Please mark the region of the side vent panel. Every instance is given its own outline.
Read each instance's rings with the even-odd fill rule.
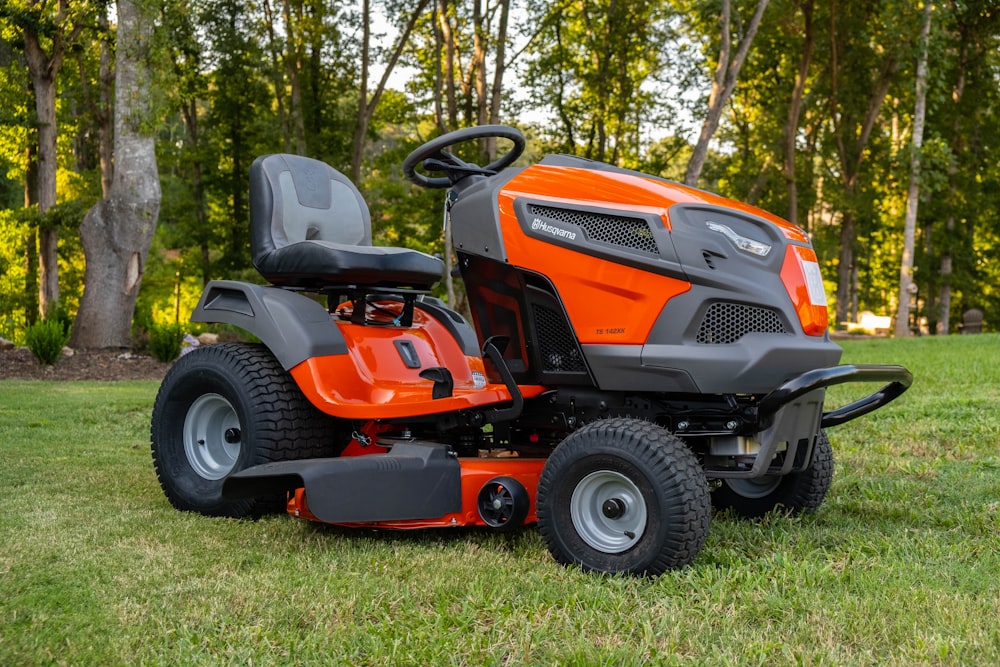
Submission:
[[[579,347],[562,314],[552,309],[535,303],[532,307],[532,311],[543,372],[556,373],[586,373],[587,369]]]
[[[583,229],[591,240],[653,256],[659,256],[659,249],[648,222],[641,218],[615,215],[529,204],[528,211],[530,215],[547,220],[575,225]]]

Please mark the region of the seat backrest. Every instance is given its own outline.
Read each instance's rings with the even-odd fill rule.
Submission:
[[[359,191],[348,178],[322,161],[288,154],[272,154],[258,157],[250,167],[250,193],[249,197],[252,255],[255,261],[275,249],[306,240],[318,240],[350,245],[371,245],[371,225],[369,211]]]

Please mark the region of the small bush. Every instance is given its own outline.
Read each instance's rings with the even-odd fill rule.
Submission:
[[[152,325],[148,330],[148,338],[149,350],[156,359],[162,362],[170,362],[177,358],[180,354],[182,341],[184,336],[182,328],[177,324],[169,324],[165,325]]]
[[[25,338],[27,347],[42,365],[53,365],[58,359],[69,338],[69,333],[63,323],[57,319],[51,319],[37,322],[26,330]]]

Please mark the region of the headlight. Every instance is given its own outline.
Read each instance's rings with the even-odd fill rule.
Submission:
[[[704,223],[710,230],[721,233],[727,238],[739,249],[759,256],[764,257],[771,251],[771,245],[740,235],[728,226],[723,224],[709,220]]]

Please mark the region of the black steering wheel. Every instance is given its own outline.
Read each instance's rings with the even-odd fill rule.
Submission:
[[[403,172],[407,179],[420,186],[430,188],[446,188],[471,175],[493,175],[512,164],[525,149],[525,138],[519,130],[505,125],[484,125],[460,130],[447,133],[428,142],[411,152],[403,162]],[[465,162],[445,149],[451,146],[471,140],[491,137],[506,139],[514,143],[509,151],[489,164],[483,167]],[[445,177],[431,177],[415,171],[418,164],[426,171],[445,172]]]

